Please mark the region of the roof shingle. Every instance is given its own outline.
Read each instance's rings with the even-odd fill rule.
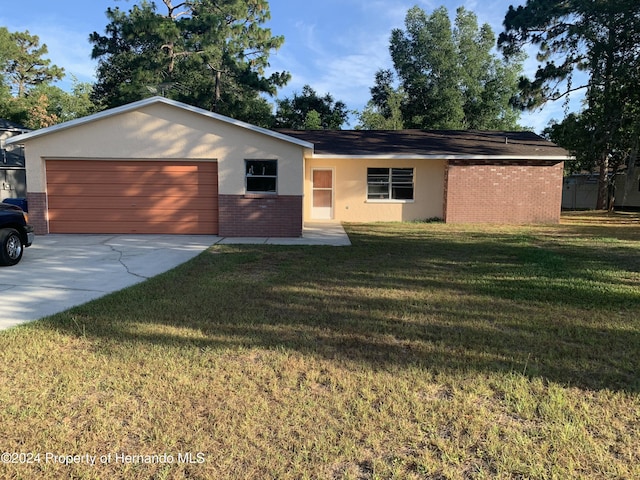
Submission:
[[[315,147],[314,151],[316,155],[362,156],[399,155],[436,156],[460,156],[541,157],[566,157],[570,155],[566,150],[532,132],[478,131],[464,131],[444,130],[440,131],[420,130],[310,130],[306,131],[279,129],[280,133],[313,143]]]

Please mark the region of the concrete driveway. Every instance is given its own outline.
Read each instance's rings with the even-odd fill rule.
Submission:
[[[221,237],[211,236],[141,235],[48,235],[37,236],[33,245],[26,250],[20,263],[14,267],[0,267],[0,330],[59,312],[137,283],[171,269],[194,257],[218,241]]]
[[[234,238],[214,236],[189,235],[56,235],[36,236],[34,244],[26,250],[20,264],[10,267],[0,267],[0,330],[57,313],[140,282],[178,266],[215,244],[240,244],[348,246],[352,243],[339,222],[305,223],[302,238]]]

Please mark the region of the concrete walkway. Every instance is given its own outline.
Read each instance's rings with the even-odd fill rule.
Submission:
[[[348,237],[340,224],[323,224],[306,225],[303,237],[295,239],[261,238],[227,238],[215,236],[182,235],[57,235],[37,236],[33,245],[25,250],[22,261],[13,267],[0,267],[0,330],[51,315],[130,286],[171,269],[193,258],[214,244],[332,245],[337,246],[350,245]]]
[[[215,242],[217,244],[260,244],[283,245],[313,245],[336,246],[351,246],[350,240],[341,224],[336,222],[309,222],[304,225],[302,238],[250,237],[237,238],[227,237],[221,237],[219,241]]]

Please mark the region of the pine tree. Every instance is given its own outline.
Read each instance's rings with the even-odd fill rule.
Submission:
[[[167,13],[158,13],[155,4],[143,0],[126,13],[117,8],[107,10],[108,23],[104,36],[94,32],[90,37],[93,47],[93,58],[99,60],[98,80],[91,98],[103,108],[116,106],[153,95],[161,95],[257,124],[269,124],[271,117],[271,108],[261,94],[275,95],[277,88],[284,85],[290,77],[288,73],[275,73],[265,77],[269,54],[279,48],[284,41],[284,37],[271,35],[271,30],[262,26],[270,17],[268,3],[263,0],[190,0],[174,6],[170,0],[163,0]]]

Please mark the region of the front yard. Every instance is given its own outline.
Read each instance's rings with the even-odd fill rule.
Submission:
[[[177,269],[126,290],[38,322],[0,333],[0,449],[3,453],[0,478],[248,479],[527,478],[640,478],[640,215],[566,214],[560,226],[510,227],[455,226],[436,223],[346,225],[353,247],[216,246]]]

